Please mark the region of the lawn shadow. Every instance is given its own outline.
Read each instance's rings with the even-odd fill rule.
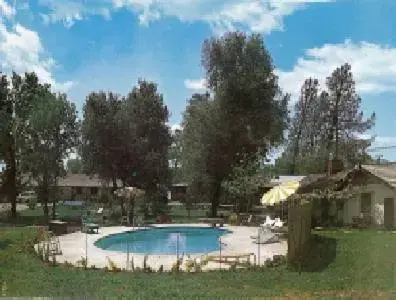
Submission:
[[[0,250],[4,250],[5,249],[11,244],[11,240],[9,239],[3,239],[5,240],[0,240]]]
[[[305,272],[318,272],[322,271],[327,268],[330,263],[336,259],[337,239],[317,235],[313,235],[310,244],[310,248],[306,255],[303,259],[301,266],[299,267],[300,271]]]

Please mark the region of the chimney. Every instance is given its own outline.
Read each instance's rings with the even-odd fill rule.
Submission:
[[[329,158],[327,162],[326,171],[327,175],[330,176],[343,170],[344,168],[342,160],[335,158],[333,158],[333,154],[331,152],[329,155]]]

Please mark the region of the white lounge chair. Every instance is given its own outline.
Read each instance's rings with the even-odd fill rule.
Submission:
[[[273,233],[269,227],[264,227],[260,228],[257,236],[252,236],[251,238],[253,239],[253,243],[258,244],[266,244],[279,242],[279,236],[275,233]]]
[[[282,222],[280,218],[275,218],[275,220],[272,226],[273,229],[278,228],[282,228],[284,224],[283,220]]]
[[[275,221],[276,220],[272,220],[270,216],[267,215],[266,217],[266,221],[262,224],[261,223],[261,227],[272,227],[274,225]]]

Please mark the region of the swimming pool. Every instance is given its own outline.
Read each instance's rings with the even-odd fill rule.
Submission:
[[[219,237],[231,232],[224,229],[205,227],[195,227],[181,226],[179,227],[155,227],[147,229],[141,229],[134,231],[120,233],[106,236],[95,242],[95,246],[105,250],[147,254],[155,254],[176,255],[177,253],[191,254],[206,253],[216,251],[220,249]]]

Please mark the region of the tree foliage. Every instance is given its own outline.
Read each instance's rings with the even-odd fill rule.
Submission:
[[[170,144],[170,135],[167,123],[169,115],[167,108],[164,104],[162,95],[157,92],[157,85],[151,82],[139,81],[137,86],[124,98],[112,93],[92,93],[88,96],[84,109],[84,117],[82,133],[82,156],[85,172],[93,174],[98,174],[102,179],[113,182],[113,187],[117,189],[116,180],[120,179],[124,186],[134,186],[145,190],[149,196],[160,190],[161,186],[168,183],[168,148]],[[121,203],[124,212],[123,203]]]
[[[2,74],[0,85],[0,142],[0,156],[4,158],[6,169],[2,186],[2,190],[7,194],[12,205],[11,210],[12,216],[16,217],[16,196],[21,190],[27,178],[31,178],[37,183],[44,209],[45,216],[48,216],[48,208],[46,204],[48,202],[49,190],[54,187],[63,167],[62,160],[70,148],[74,147],[78,136],[78,127],[76,121],[76,111],[74,105],[68,102],[65,95],[56,95],[51,92],[50,85],[40,83],[35,73],[25,73],[23,77],[13,72],[10,80]]]
[[[171,179],[173,183],[178,183],[184,181],[182,169],[182,131],[181,129],[177,129],[172,132],[171,137],[171,147],[170,145],[168,156],[169,154],[169,160],[171,176]]]
[[[242,207],[246,207],[246,211],[250,211],[252,207],[252,199],[255,198],[263,185],[266,175],[268,176],[261,167],[260,161],[257,157],[252,159],[244,160],[240,161],[238,165],[233,168],[232,172],[227,179],[223,181],[222,186],[229,197],[233,199],[234,207],[234,211],[240,212]]]
[[[233,32],[219,38],[215,37],[204,42],[202,53],[202,63],[206,71],[206,77],[209,87],[213,92],[213,100],[207,95],[193,95],[184,115],[183,125],[184,129],[183,136],[183,165],[186,164],[186,171],[191,184],[200,186],[195,189],[203,191],[210,196],[212,204],[212,214],[216,215],[221,189],[221,184],[232,171],[233,167],[242,159],[255,156],[258,152],[264,157],[270,147],[279,143],[282,139],[287,117],[287,109],[288,97],[281,94],[270,55],[264,46],[262,35],[248,35],[238,32]]]
[[[371,143],[372,139],[362,138],[362,134],[373,127],[375,122],[375,114],[371,115],[368,119],[364,119],[363,113],[360,109],[361,99],[356,91],[350,64],[346,64],[336,69],[326,80],[326,90],[321,91],[317,80],[310,78],[305,81],[301,89],[300,99],[295,106],[295,111],[289,130],[289,137],[284,154],[277,162],[277,167],[283,170],[285,174],[294,174],[321,173],[325,171],[326,163],[331,153],[334,158],[342,160],[345,166],[351,166],[368,159],[367,150]]]

